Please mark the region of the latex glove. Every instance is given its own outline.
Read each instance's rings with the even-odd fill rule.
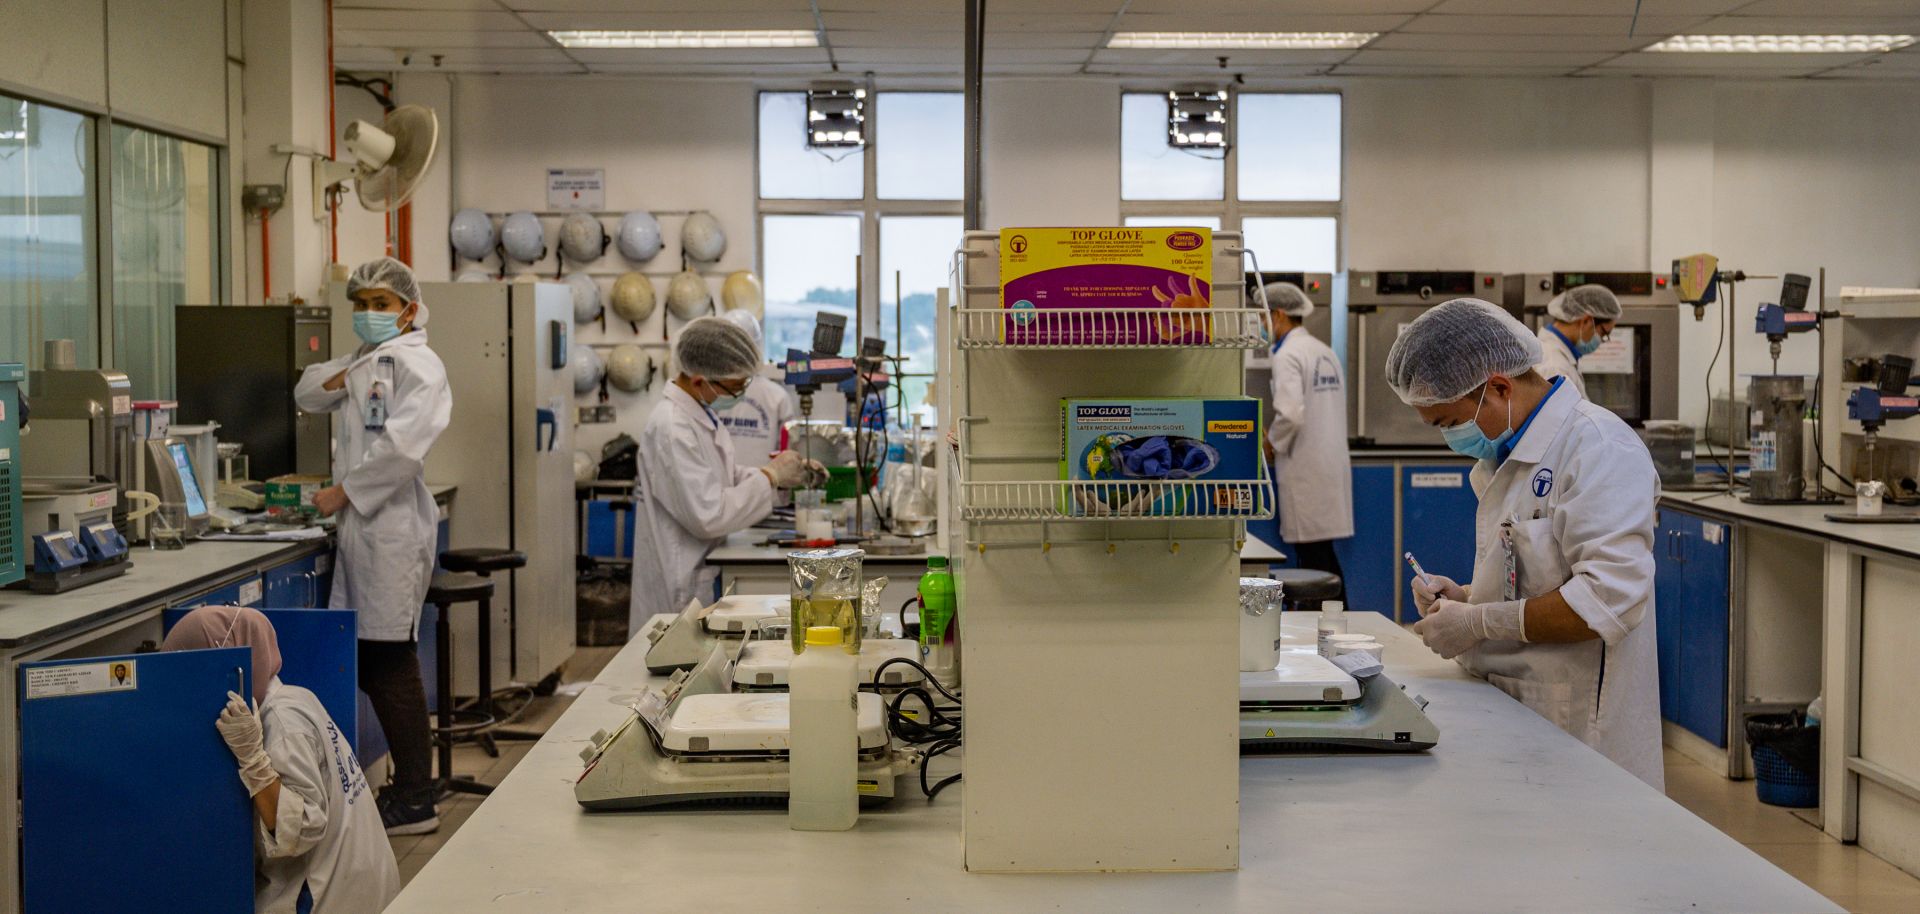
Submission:
[[[775,488],[789,489],[803,487],[817,474],[822,477],[826,476],[824,467],[817,462],[804,458],[797,452],[788,450],[777,453],[764,469],[770,481]]]
[[[216,727],[239,764],[239,775],[250,796],[260,792],[278,779],[264,750],[262,729],[258,718],[251,707],[236,693],[228,691],[229,702],[216,720]]]
[[[1427,575],[1425,580],[1417,574],[1412,577],[1411,589],[1417,611],[1421,617],[1428,616],[1436,599],[1440,598],[1463,603],[1468,602],[1469,598],[1466,590],[1452,579],[1442,575],[1432,574]]]
[[[1501,640],[1524,641],[1524,600],[1485,604],[1473,604],[1440,597],[1432,605],[1427,615],[1412,627],[1428,647],[1446,659],[1453,659],[1487,640]]]

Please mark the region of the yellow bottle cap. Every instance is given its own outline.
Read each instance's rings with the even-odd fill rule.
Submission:
[[[841,629],[836,626],[813,626],[806,629],[805,644],[810,645],[837,645],[842,643]]]

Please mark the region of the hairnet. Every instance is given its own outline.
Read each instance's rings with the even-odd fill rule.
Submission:
[[[1493,374],[1518,375],[1541,361],[1543,354],[1537,337],[1504,310],[1488,302],[1471,298],[1451,300],[1425,311],[1404,327],[1388,352],[1385,379],[1404,403],[1411,406],[1431,406],[1459,399],[1480,386]]]
[[[195,650],[226,647],[250,647],[252,651],[252,697],[257,702],[263,699],[268,686],[281,667],[282,663],[275,630],[269,620],[256,609],[237,606],[203,606],[188,613],[175,624],[164,640],[162,651]]]
[[[1287,282],[1274,282],[1266,285],[1264,291],[1267,307],[1296,318],[1303,319],[1313,312],[1315,305],[1297,285]]]
[[[1547,306],[1549,314],[1554,320],[1573,322],[1590,315],[1598,321],[1614,321],[1619,319],[1623,312],[1622,306],[1613,292],[1604,286],[1593,284],[1586,284],[1568,289],[1553,298]]]
[[[364,263],[356,268],[349,279],[347,292],[349,297],[364,290],[383,289],[398,296],[407,302],[417,304],[416,315],[412,322],[413,327],[422,329],[428,322],[428,311],[422,299],[419,285],[411,269],[405,264],[391,257],[382,257]]]
[[[741,327],[722,318],[710,316],[694,319],[681,329],[675,352],[679,368],[684,373],[712,378],[741,378],[751,376],[761,361],[760,345]]]

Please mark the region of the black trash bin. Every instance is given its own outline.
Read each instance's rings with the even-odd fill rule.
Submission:
[[[1754,768],[1758,798],[1764,803],[1783,807],[1808,808],[1817,806],[1819,801],[1819,776],[1820,730],[1817,722],[1810,722],[1802,711],[1751,715],[1746,719],[1746,730]]]

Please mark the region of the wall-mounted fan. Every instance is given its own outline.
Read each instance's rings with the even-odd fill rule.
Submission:
[[[421,105],[401,105],[388,112],[379,127],[358,119],[347,126],[342,139],[351,158],[350,162],[315,156],[313,163],[314,212],[325,210],[325,193],[349,180],[354,180],[356,194],[364,207],[377,213],[395,209],[409,200],[432,165],[437,147],[439,127],[437,117],[431,109]]]

